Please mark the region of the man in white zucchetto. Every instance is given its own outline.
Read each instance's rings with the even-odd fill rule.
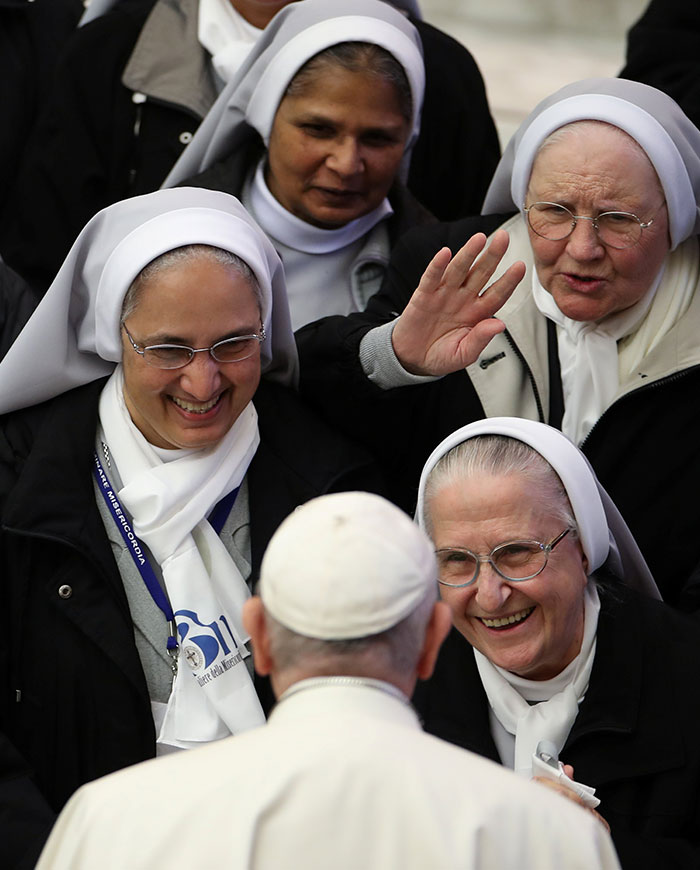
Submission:
[[[288,517],[272,538],[262,564],[259,594],[245,602],[244,619],[253,642],[256,669],[270,677],[279,702],[266,725],[196,750],[143,763],[83,786],[66,806],[42,854],[37,870],[184,867],[267,868],[406,870],[492,870],[588,870],[620,868],[605,828],[589,813],[537,784],[522,781],[498,765],[423,733],[409,700],[417,679],[428,679],[451,619],[445,604],[438,602],[436,565],[431,543],[403,512],[376,495],[342,492],[311,500]]]

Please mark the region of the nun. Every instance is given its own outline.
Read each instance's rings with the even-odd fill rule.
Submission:
[[[269,241],[235,198],[223,192],[178,187],[119,202],[99,213],[86,225],[51,287],[0,365],[0,455],[1,567],[6,619],[0,650],[3,666],[2,719],[9,743],[0,755],[3,770],[25,770],[37,805],[56,813],[79,784],[157,754],[191,748],[262,724],[273,697],[266,681],[255,680],[241,613],[269,537],[288,513],[313,496],[335,490],[377,488],[373,467],[365,455],[328,430],[302,404],[295,391],[297,363],[281,263]]]
[[[436,447],[423,468],[418,495],[418,519],[433,540],[438,563],[440,594],[452,612],[453,629],[441,651],[433,678],[418,688],[414,701],[429,732],[503,764],[525,778],[542,778],[561,793],[599,815],[608,824],[623,868],[627,870],[697,866],[700,855],[700,756],[696,732],[700,700],[691,687],[700,650],[697,622],[665,605],[626,524],[580,451],[558,430],[535,421],[497,416],[460,428]]]
[[[425,84],[425,73],[420,36],[404,15],[382,0],[306,0],[301,4],[291,4],[278,14],[255,45],[239,75],[223,91],[163,185],[186,183],[223,190],[239,197],[270,238],[284,263],[293,329],[325,315],[363,310],[369,298],[379,289],[393,243],[405,230],[435,220],[404,188],[412,147],[418,137]]]

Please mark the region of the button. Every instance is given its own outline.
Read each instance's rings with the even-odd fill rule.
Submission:
[[[67,599],[71,597],[73,593],[72,586],[64,584],[59,587],[58,592],[59,597],[64,598],[62,599]]]
[[[183,131],[179,136],[179,142],[184,145],[186,145],[190,143],[193,137],[192,133],[187,131]]]

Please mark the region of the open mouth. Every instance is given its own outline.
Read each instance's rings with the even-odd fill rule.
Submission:
[[[501,630],[509,628],[528,619],[536,607],[532,606],[508,616],[500,618],[490,619],[478,617],[479,621],[487,628]]]
[[[176,406],[189,413],[198,414],[205,414],[212,410],[219,402],[223,394],[223,393],[207,402],[201,403],[191,402],[175,396],[170,396],[170,398]]]

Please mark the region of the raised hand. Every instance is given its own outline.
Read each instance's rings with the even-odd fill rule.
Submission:
[[[485,252],[486,237],[482,232],[472,236],[453,258],[449,248],[442,248],[430,262],[408,304],[395,325],[392,337],[394,352],[405,369],[413,374],[441,376],[460,369],[474,362],[492,338],[505,329],[505,325],[493,316],[509,297],[525,274],[525,264],[520,261],[513,263],[500,278],[491,285],[487,285],[508,247],[509,237],[505,230],[497,230]]]

